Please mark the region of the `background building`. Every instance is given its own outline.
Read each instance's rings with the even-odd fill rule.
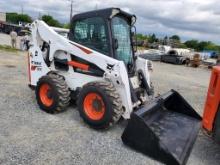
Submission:
[[[6,22],[6,13],[0,12],[0,22]]]

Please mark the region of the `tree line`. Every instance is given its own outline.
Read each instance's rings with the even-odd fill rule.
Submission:
[[[220,46],[210,41],[206,41],[190,40],[183,42],[181,42],[181,38],[177,35],[169,36],[171,37],[166,36],[163,38],[159,38],[154,34],[146,35],[138,33],[136,36],[137,40],[146,41],[149,43],[158,43],[166,45],[171,43],[173,45],[176,47],[183,48],[190,48],[196,50],[196,51],[211,50],[220,52]],[[21,22],[30,23],[33,21],[31,17],[30,16],[26,14],[10,13],[6,13],[6,20],[11,23],[18,24],[21,20]],[[45,22],[50,26],[65,28],[69,28],[69,23],[65,24],[60,23],[60,22],[49,15],[42,15],[39,19],[43,20]]]
[[[136,34],[137,40],[147,41],[149,43],[159,43],[165,45],[169,45],[171,41],[171,45],[173,44],[176,46],[174,47],[183,48],[189,48],[193,49],[197,51],[205,51],[203,50],[211,51],[209,50],[220,52],[220,45],[218,45],[210,41],[199,41],[194,39],[183,42],[181,40],[180,36],[176,35],[169,36],[171,37],[166,36],[163,38],[159,38],[154,34],[145,35],[141,34]]]
[[[26,14],[10,13],[6,13],[6,21],[11,23],[18,24],[20,22],[30,23],[34,21],[33,20],[30,16]],[[50,26],[58,27],[63,28],[69,28],[69,24],[63,24],[61,23],[57,20],[52,17],[53,16],[47,15],[42,15],[39,19],[43,20],[45,22]]]

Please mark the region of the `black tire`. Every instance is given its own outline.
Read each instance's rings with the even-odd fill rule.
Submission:
[[[64,79],[64,77],[54,73],[51,73],[47,75],[40,78],[38,82],[35,90],[37,102],[40,108],[44,111],[48,113],[52,114],[64,111],[69,104],[70,98],[70,92],[66,83]],[[40,94],[40,89],[42,88],[43,84],[48,84],[50,88],[50,96],[52,100],[53,100],[51,105],[45,105],[42,100]]]
[[[95,129],[106,129],[113,125],[120,119],[123,112],[121,98],[120,100],[120,96],[117,92],[113,84],[109,82],[92,82],[85,85],[80,92],[78,99],[78,107],[80,115],[86,123],[90,126]],[[99,95],[102,99],[104,103],[105,109],[104,115],[101,119],[95,120],[91,119],[86,113],[84,107],[84,101],[86,97],[89,93],[95,93]]]
[[[213,133],[213,137],[216,142],[220,144],[220,108],[219,108],[216,114],[214,124]]]

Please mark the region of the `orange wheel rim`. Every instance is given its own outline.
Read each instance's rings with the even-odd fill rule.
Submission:
[[[52,105],[53,104],[53,100],[52,96],[48,96],[51,95],[51,89],[49,85],[47,84],[42,84],[40,88],[40,89],[39,93],[41,102],[46,106],[48,106],[48,107]]]
[[[88,117],[93,120],[99,120],[103,118],[105,111],[105,105],[102,98],[99,94],[95,93],[88,93],[84,99],[83,106],[85,112]]]

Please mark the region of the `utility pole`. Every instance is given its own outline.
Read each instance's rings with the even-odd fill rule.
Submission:
[[[23,5],[21,5],[21,13],[23,16]]]
[[[73,0],[69,0],[71,4],[70,5],[70,24],[71,22],[71,21],[73,13],[73,3],[74,1]]]
[[[98,10],[98,4],[96,2],[95,9],[96,10]]]

